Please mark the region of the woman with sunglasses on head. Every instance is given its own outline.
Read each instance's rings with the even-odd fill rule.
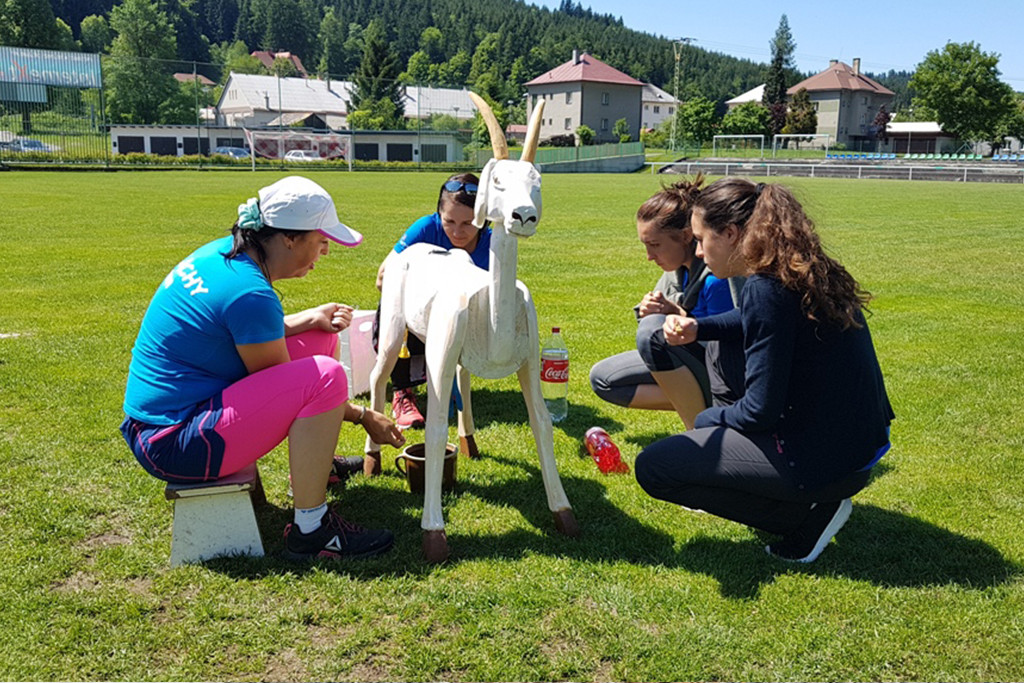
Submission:
[[[695,340],[742,339],[745,358],[745,391],[733,405],[709,407],[696,417],[697,429],[656,442],[640,452],[634,468],[638,482],[653,497],[710,513],[780,536],[765,549],[780,559],[812,563],[850,517],[850,497],[866,486],[873,466],[889,448],[889,424],[894,417],[863,312],[870,296],[840,263],[825,254],[811,221],[793,195],[780,185],[757,184],[741,178],[724,178],[707,187],[697,200],[691,221],[699,253],[717,277],[747,276],[738,311],[696,320],[668,315],[663,331],[669,344],[685,344]]]
[[[376,285],[380,291],[385,269],[392,257],[414,244],[421,243],[431,244],[448,250],[461,249],[468,252],[474,264],[485,270],[489,268],[491,228],[478,229],[472,224],[479,179],[474,173],[461,173],[449,177],[440,188],[436,211],[420,218],[409,226],[378,270]],[[407,341],[408,358],[400,358],[391,376],[393,390],[392,415],[397,425],[403,429],[424,427],[424,419],[416,404],[414,387],[426,382],[423,342],[413,335],[409,335]],[[375,323],[373,334],[376,347],[377,327]]]
[[[326,486],[351,472],[334,453],[342,421],[358,424],[376,441],[400,446],[405,439],[386,416],[349,403],[346,374],[337,359],[338,332],[350,325],[352,309],[333,302],[285,316],[273,283],[310,274],[332,241],[353,248],[362,242],[361,235],[339,221],[333,200],[322,187],[305,178],[292,175],[262,189],[240,207],[230,235],[201,246],[169,272],[150,301],[133,348],[124,401],[125,418],[120,430],[140,465],[153,476],[171,483],[207,482],[238,472],[274,449],[287,437],[295,520],[285,528],[285,555],[295,560],[323,557],[335,559],[376,555],[392,548],[392,532],[366,529],[346,521],[326,505]]]
[[[723,353],[717,341],[707,345],[695,342],[682,346],[667,345],[661,328],[666,316],[670,314],[699,317],[726,312],[735,307],[730,285],[738,290],[743,280],[732,282],[715,277],[696,253],[696,245],[690,225],[691,211],[703,181],[699,173],[693,181],[680,181],[663,188],[644,202],[636,212],[637,235],[646,252],[646,256],[664,271],[654,288],[633,308],[637,318],[636,348],[599,361],[591,369],[590,380],[593,390],[600,398],[620,406],[640,409],[676,411],[688,429],[692,429],[696,415],[707,406],[733,400],[725,381],[714,382],[715,377],[732,377],[734,385],[742,387],[742,352]],[[708,363],[720,366],[719,373],[708,373]],[[729,364],[729,357],[740,359]]]

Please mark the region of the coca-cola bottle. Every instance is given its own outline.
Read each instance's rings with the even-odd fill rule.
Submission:
[[[630,471],[628,465],[622,461],[619,449],[612,441],[606,431],[600,427],[592,427],[585,434],[585,444],[588,452],[595,462],[602,473],[626,473]]]
[[[551,334],[542,344],[541,355],[541,380],[542,394],[549,412],[554,423],[564,420],[567,415],[568,403],[567,399],[569,368],[569,352],[561,336],[559,327],[553,327]]]

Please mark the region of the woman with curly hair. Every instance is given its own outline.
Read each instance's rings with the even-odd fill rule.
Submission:
[[[811,221],[790,191],[778,185],[757,184],[740,178],[725,178],[710,185],[697,199],[691,220],[698,253],[717,277],[748,276],[736,311],[700,319],[668,315],[663,330],[668,344],[683,344],[698,340],[742,340],[745,360],[745,392],[733,405],[709,407],[696,417],[697,429],[656,442],[640,453],[635,466],[637,481],[651,496],[707,512],[780,536],[765,549],[772,555],[790,561],[813,562],[851,515],[850,497],[867,485],[872,467],[889,448],[889,423],[894,418],[863,312],[870,296],[839,263],[825,253]]]

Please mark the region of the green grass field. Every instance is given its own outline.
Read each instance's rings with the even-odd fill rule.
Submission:
[[[630,308],[660,275],[637,243],[632,214],[660,183],[655,175],[546,175],[543,219],[537,235],[520,246],[520,278],[532,288],[542,329],[561,324],[571,352],[570,418],[555,427],[555,457],[584,534],[577,541],[557,535],[547,510],[532,440],[514,378],[473,384],[481,461],[459,463],[459,491],[444,496],[452,560],[427,567],[420,557],[420,499],[408,493],[387,449],[384,477],[357,480],[328,499],[354,520],[395,530],[395,551],[369,561],[295,566],[277,559],[291,512],[283,447],[260,464],[270,504],[257,512],[269,557],[219,560],[174,570],[168,569],[172,516],[161,485],[138,468],[117,431],[131,345],[151,293],[169,269],[196,246],[227,232],[239,204],[280,173],[174,171],[101,173],[0,172],[0,605],[0,679],[151,680],[1024,680],[1024,280],[1021,187],[1009,185],[811,180],[789,181],[821,228],[827,246],[875,296],[870,323],[896,413],[893,445],[839,537],[813,566],[790,566],[765,556],[762,538],[742,526],[649,499],[630,476],[602,476],[579,447],[586,428],[603,424],[631,463],[642,447],[681,428],[671,415],[630,411],[603,404],[590,392],[586,374],[597,359],[631,347],[635,327]],[[279,284],[286,312],[331,300],[372,308],[376,267],[407,224],[432,208],[442,174],[309,173],[335,195],[342,218],[367,236],[358,250],[334,249],[309,278]],[[361,430],[346,426],[338,452],[361,452]]]

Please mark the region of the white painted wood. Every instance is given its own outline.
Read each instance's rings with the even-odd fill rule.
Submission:
[[[186,563],[200,562],[214,557],[234,555],[264,556],[264,551],[253,507],[253,495],[262,496],[262,490],[255,463],[240,472],[220,480],[198,484],[168,484],[164,495],[173,502],[174,513],[170,566],[176,567]]]
[[[489,271],[476,268],[467,253],[419,243],[389,257],[383,276],[380,325],[377,362],[369,377],[373,410],[383,411],[386,382],[395,364],[406,328],[426,342],[427,394],[428,403],[425,429],[426,485],[422,527],[427,534],[444,531],[441,503],[441,479],[447,432],[447,415],[453,381],[457,373],[464,406],[458,420],[460,437],[472,436],[474,430],[469,385],[469,373],[492,380],[517,373],[525,399],[540,461],[549,508],[557,515],[571,518],[571,508],[559,478],[553,452],[553,427],[540,391],[539,368],[539,343],[536,312],[528,288],[516,279],[518,240],[534,235],[541,216],[540,174],[531,162],[497,158],[490,160],[482,171],[474,213],[474,224],[481,228],[487,220],[493,221]],[[367,437],[366,454],[379,457],[379,446]]]

